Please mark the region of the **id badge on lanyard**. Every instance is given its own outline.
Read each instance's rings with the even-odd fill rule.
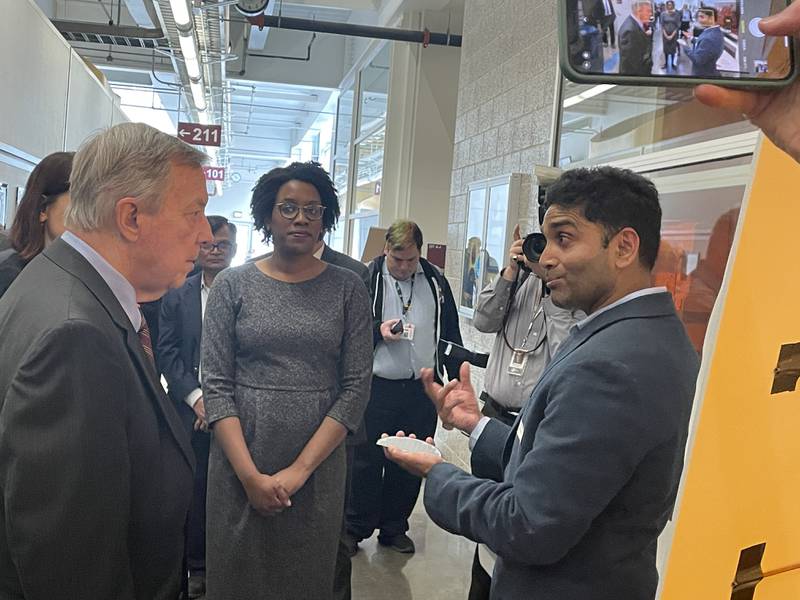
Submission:
[[[511,360],[507,370],[508,374],[515,377],[522,377],[530,354],[526,351],[521,349],[515,349],[512,354]]]

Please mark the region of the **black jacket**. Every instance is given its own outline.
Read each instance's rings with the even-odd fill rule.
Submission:
[[[461,361],[444,355],[442,351],[443,341],[462,345],[458,314],[456,306],[450,286],[444,275],[433,265],[421,257],[420,263],[432,292],[437,299],[435,320],[437,349],[436,354],[436,376],[443,381],[445,369],[449,379],[458,379]],[[380,327],[383,321],[383,266],[386,258],[382,254],[368,265],[370,276],[370,294],[372,299],[373,321],[373,345],[376,346],[383,339],[380,331]]]
[[[183,286],[167,293],[162,300],[160,310],[156,358],[159,369],[167,381],[169,394],[187,430],[191,435],[195,418],[194,412],[185,401],[186,396],[195,389],[200,388],[199,373],[202,323],[201,288],[202,272],[188,278]]]

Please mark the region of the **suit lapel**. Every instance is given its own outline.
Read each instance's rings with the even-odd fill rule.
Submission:
[[[156,377],[155,371],[145,354],[138,335],[121,305],[105,281],[91,264],[78,252],[64,241],[58,239],[44,251],[45,255],[60,267],[74,276],[86,286],[106,311],[115,324],[124,334],[129,355],[150,391],[150,395],[162,415],[189,464],[193,465],[193,453],[179,420],[176,412]]]
[[[186,294],[182,300],[185,302],[186,311],[185,316],[188,327],[183,330],[191,336],[192,350],[192,368],[196,367],[199,363],[200,348],[202,332],[202,301],[201,297],[202,289],[202,272],[187,281]]]

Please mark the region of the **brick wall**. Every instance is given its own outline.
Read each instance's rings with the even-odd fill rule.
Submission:
[[[473,181],[513,173],[531,173],[535,165],[550,165],[553,108],[557,73],[557,0],[466,0],[464,20],[464,45],[462,49],[449,217],[446,274],[456,297],[460,295],[467,212],[467,187]],[[447,457],[463,467],[468,463],[467,438],[456,433],[440,431],[436,436]],[[466,346],[483,351],[490,349],[494,336],[479,333],[472,327],[471,320],[462,318],[461,328]],[[520,206],[511,206],[510,210],[517,211],[518,219],[527,221],[528,232],[535,220],[536,204],[531,192]],[[473,381],[478,393],[481,389],[483,375],[481,370],[473,369]]]

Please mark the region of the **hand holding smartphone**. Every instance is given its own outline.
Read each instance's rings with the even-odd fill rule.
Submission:
[[[567,78],[578,83],[663,86],[714,83],[728,87],[777,88],[791,83],[797,75],[794,38],[786,35],[766,36],[760,25],[761,20],[781,12],[790,4],[789,0],[745,0],[711,3],[689,11],[681,0],[666,1],[656,21],[653,1],[631,0],[624,4],[611,0],[564,0],[559,2],[560,38],[562,71]],[[602,44],[609,27],[615,27],[619,44],[615,47]],[[680,30],[680,50],[671,35]],[[608,16],[609,5],[614,6],[614,15]]]

